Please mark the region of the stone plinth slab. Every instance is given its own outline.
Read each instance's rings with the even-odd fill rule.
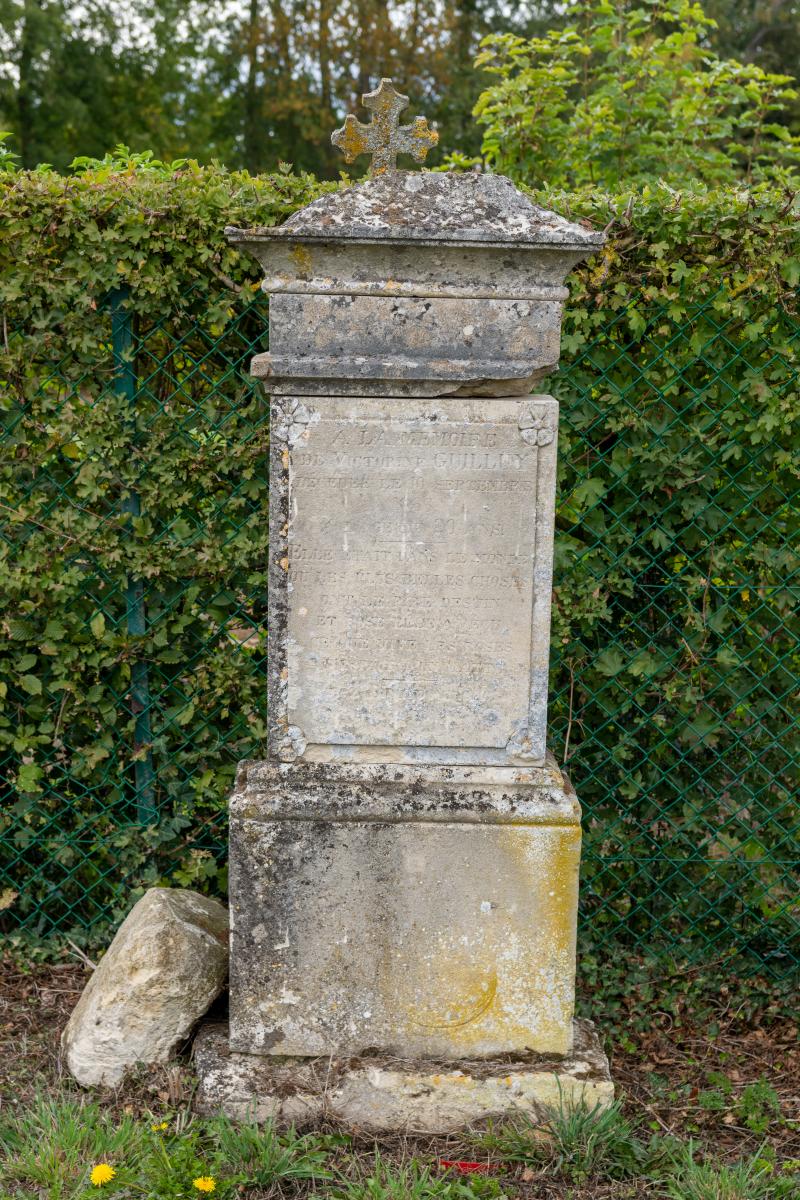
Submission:
[[[523,1113],[539,1119],[547,1109],[584,1103],[589,1107],[610,1105],[614,1094],[607,1060],[592,1022],[576,1020],[573,1053],[561,1059],[531,1055],[518,1060],[460,1062],[456,1069],[452,1063],[401,1060],[372,1056],[344,1061],[333,1059],[276,1060],[230,1051],[226,1025],[203,1025],[195,1042],[195,1063],[199,1080],[194,1106],[203,1116],[223,1112],[234,1120],[273,1120],[302,1127],[332,1118],[352,1128],[385,1131],[444,1133],[489,1119]]]
[[[373,769],[371,777],[355,781],[356,767],[318,766],[321,787],[310,768],[256,764],[245,771],[231,803],[230,865],[232,902],[231,1049],[255,1054],[311,1056],[364,1053],[369,1047],[396,1054],[453,1059],[535,1051],[563,1054],[571,1050],[574,985],[575,927],[580,847],[579,808],[567,782],[552,762],[547,769],[509,774],[507,783],[481,784],[479,772],[462,770],[459,784],[444,767],[438,784],[408,770]]]

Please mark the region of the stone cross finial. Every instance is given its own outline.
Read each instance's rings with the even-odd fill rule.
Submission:
[[[333,132],[331,138],[332,144],[343,151],[346,163],[351,163],[362,153],[372,153],[371,175],[379,175],[395,172],[398,152],[410,153],[417,162],[422,162],[431,148],[438,143],[438,132],[429,128],[426,117],[417,117],[411,125],[399,125],[399,115],[409,104],[408,98],[397,91],[390,79],[384,78],[376,90],[362,95],[362,104],[373,112],[372,120],[367,126],[348,114],[342,128]]]

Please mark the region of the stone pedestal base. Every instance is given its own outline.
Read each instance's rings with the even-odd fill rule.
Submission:
[[[574,1051],[566,1058],[531,1055],[516,1060],[451,1062],[409,1061],[385,1057],[280,1059],[230,1052],[227,1025],[206,1023],[196,1037],[194,1053],[199,1082],[195,1100],[196,1111],[208,1117],[222,1112],[235,1120],[275,1121],[305,1127],[331,1118],[351,1128],[381,1131],[444,1133],[486,1120],[522,1113],[541,1118],[545,1109],[579,1104],[608,1106],[615,1096],[608,1063],[592,1021],[574,1021]]]
[[[383,1054],[422,1059],[468,1060],[541,1053],[567,1056],[572,1050],[576,917],[581,834],[579,805],[568,781],[552,760],[541,766],[506,768],[416,767],[374,764],[242,764],[230,809],[231,978],[230,989],[231,1050],[247,1054],[306,1057]]]

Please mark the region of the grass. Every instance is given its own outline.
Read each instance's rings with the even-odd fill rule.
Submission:
[[[611,1180],[625,1180],[654,1174],[674,1157],[678,1143],[673,1138],[641,1137],[631,1121],[624,1115],[620,1100],[605,1108],[568,1105],[551,1111],[539,1125],[527,1119],[504,1123],[479,1137],[480,1144],[506,1161],[555,1172],[569,1182],[582,1183],[593,1177],[601,1176]]]
[[[0,1184],[4,1186],[3,1200],[9,1195],[46,1196],[50,1200],[69,1200],[87,1193],[90,1167],[97,1162],[139,1161],[147,1137],[143,1124],[123,1115],[117,1122],[110,1121],[97,1104],[39,1097],[34,1104],[11,1118],[0,1119]]]
[[[770,1151],[727,1165],[700,1156],[692,1143],[642,1132],[625,1114],[619,1101],[605,1109],[569,1106],[548,1112],[541,1122],[520,1119],[465,1136],[462,1146],[481,1160],[445,1166],[437,1153],[410,1152],[401,1140],[392,1151],[366,1150],[348,1135],[277,1130],[274,1125],[234,1124],[223,1117],[202,1121],[184,1109],[172,1118],[139,1119],[111,1113],[96,1102],[80,1097],[57,1099],[41,1096],[20,1115],[0,1116],[0,1200],[87,1200],[91,1197],[151,1200],[189,1200],[213,1192],[215,1199],[273,1200],[306,1197],[318,1200],[512,1200],[516,1197],[560,1195],[663,1197],[667,1200],[791,1200],[800,1197],[800,1161],[777,1164]],[[91,1182],[92,1168],[103,1162],[114,1168],[114,1178],[95,1187]],[[610,1183],[627,1190],[607,1191]]]
[[[665,1181],[664,1195],[670,1200],[797,1200],[800,1195],[800,1175],[793,1171],[777,1171],[771,1161],[757,1157],[734,1164],[719,1164],[696,1160],[691,1145],[685,1153],[683,1162],[679,1164],[675,1173]]]
[[[498,1179],[480,1177],[460,1179],[449,1171],[437,1172],[434,1166],[412,1159],[407,1162],[394,1163],[386,1159],[377,1151],[371,1164],[353,1163],[348,1174],[341,1174],[331,1190],[317,1195],[334,1200],[472,1200],[476,1198],[494,1198],[504,1200],[510,1194],[503,1190]]]
[[[183,1117],[169,1134],[123,1114],[115,1119],[95,1102],[78,1099],[53,1099],[42,1096],[12,1119],[0,1120],[0,1182],[2,1199],[34,1196],[49,1200],[81,1200],[92,1195],[151,1195],[159,1200],[179,1200],[182,1196],[199,1195],[191,1180],[213,1172],[222,1160],[200,1126]],[[99,1163],[109,1164],[115,1171],[115,1179],[101,1188],[91,1185],[91,1169]]]
[[[278,1185],[286,1185],[309,1181],[318,1182],[329,1180],[333,1177],[328,1165],[330,1141],[309,1135],[298,1136],[293,1129],[280,1134],[270,1122],[260,1127],[253,1124],[235,1124],[221,1117],[215,1124],[215,1132],[220,1153],[230,1168],[252,1185],[265,1189]]]

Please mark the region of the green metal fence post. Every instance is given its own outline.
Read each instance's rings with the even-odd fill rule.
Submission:
[[[155,774],[151,747],[150,698],[147,662],[135,657],[131,665],[130,705],[134,721],[134,772],[137,818],[142,825],[154,824],[158,816],[155,799]],[[115,387],[117,394],[127,400],[134,421],[136,408],[137,380],[133,349],[134,335],[132,314],[126,305],[130,294],[127,286],[120,286],[111,294],[112,335]],[[129,634],[140,637],[146,633],[146,613],[143,581],[128,574],[126,590],[127,627]],[[135,517],[140,514],[140,497],[132,489],[123,503],[123,510]]]

